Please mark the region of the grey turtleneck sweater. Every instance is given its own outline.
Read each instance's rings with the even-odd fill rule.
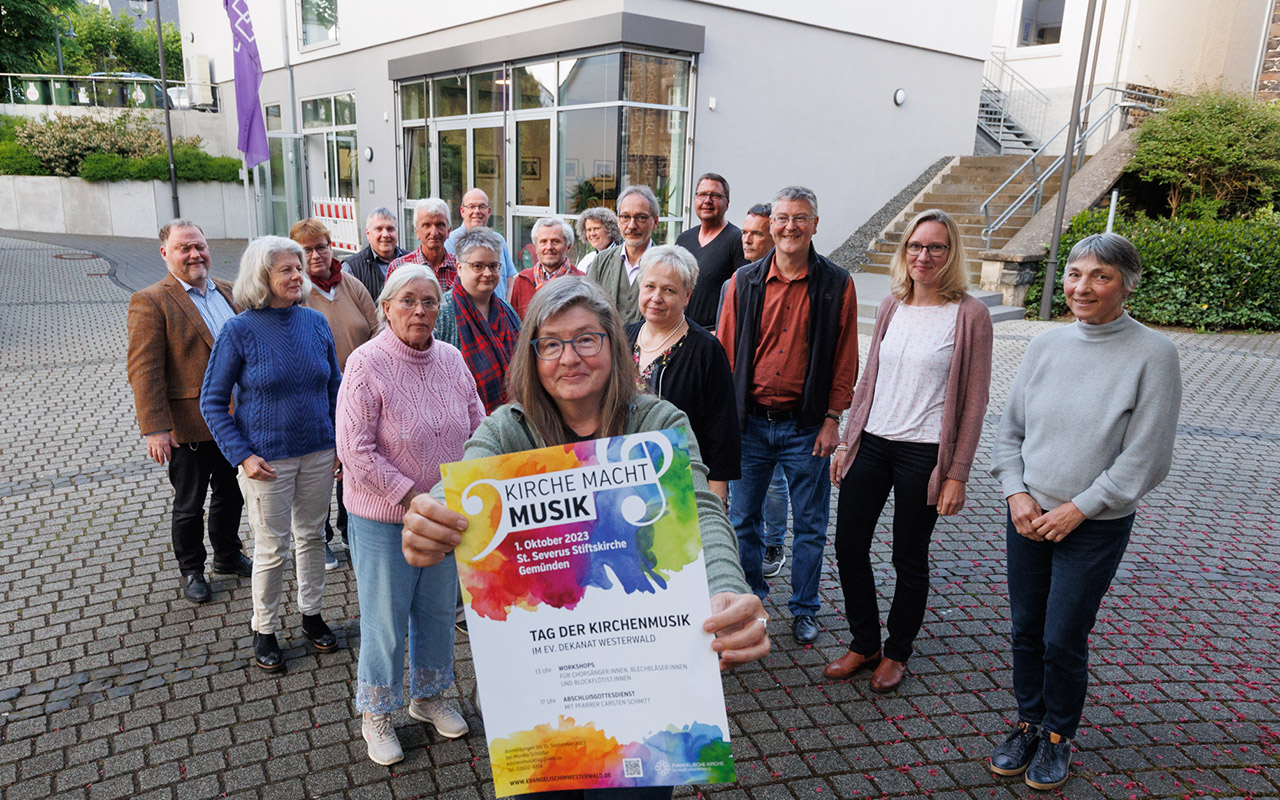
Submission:
[[[1181,398],[1180,366],[1176,348],[1168,338],[1133,320],[1126,312],[1112,322],[1101,324],[1077,323],[1043,332],[1030,343],[1013,384],[994,444],[991,473],[1002,483],[1004,497],[1027,491],[1046,512],[1070,500],[1090,519],[1118,519],[1134,512],[1141,497],[1161,482],[1169,472]]]

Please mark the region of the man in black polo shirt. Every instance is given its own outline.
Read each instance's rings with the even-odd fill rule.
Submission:
[[[385,207],[378,207],[367,216],[365,233],[368,245],[343,263],[343,271],[350,274],[362,283],[376,302],[382,290],[389,265],[392,261],[407,253],[398,246],[398,227],[394,213]]]
[[[729,185],[724,177],[715,173],[704,173],[696,183],[694,209],[701,224],[681,233],[676,244],[689,250],[698,262],[699,274],[686,313],[689,319],[710,330],[714,330],[717,322],[717,311],[722,287],[737,268],[748,263],[743,253],[740,229],[726,220],[729,198]]]

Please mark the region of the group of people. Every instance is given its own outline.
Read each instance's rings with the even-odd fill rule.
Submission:
[[[781,574],[789,499],[792,531],[789,610],[794,641],[807,646],[820,636],[818,585],[828,538],[831,487],[839,487],[834,548],[851,635],[848,650],[823,670],[833,680],[871,669],[870,689],[886,693],[900,686],[927,610],[930,541],[937,518],[962,511],[987,409],[993,341],[990,313],[968,293],[966,254],[956,223],[943,211],[927,210],[909,222],[892,258],[890,295],[880,304],[860,378],[857,299],[850,274],[815,251],[818,197],[806,187],[790,186],[750,210],[741,229],[727,221],[729,181],[709,172],[695,183],[697,224],[668,246],[652,241],[662,209],[648,186],[625,187],[610,209],[590,209],[577,220],[577,234],[593,249],[573,265],[574,227],[554,216],[536,221],[531,236],[537,263],[519,272],[478,188],[465,194],[456,230],[443,200],[423,200],[414,211],[417,250],[400,249],[394,213],[376,208],[365,225],[368,247],[339,264],[328,232],[317,219],[296,223],[289,239],[267,236],[249,243],[234,287],[208,277],[208,245],[194,223],[175,219],[159,235],[170,276],[131,299],[129,373],[150,455],[168,466],[174,488],[173,537],[186,598],[208,601],[201,514],[208,489],[214,572],[252,575],[254,658],[267,671],[285,665],[278,640],[283,559],[293,539],[303,636],[322,652],[339,644],[321,616],[331,492],[338,479],[338,530],[347,541],[359,596],[361,642],[355,700],[371,760],[391,765],[404,757],[389,714],[405,704],[403,666],[408,642],[410,715],[452,738],[468,732],[464,716],[441,695],[450,685],[459,588],[452,553],[467,519],[442,503],[441,463],[674,426],[686,426],[714,614],[705,622],[724,669],[767,654],[767,578]],[[1077,324],[1050,330],[1032,342],[1011,390],[990,463],[1008,501],[1007,550],[1018,724],[991,756],[991,769],[1042,789],[1063,784],[1086,693],[1089,631],[1128,541],[1137,503],[1169,470],[1181,388],[1176,349],[1123,312],[1141,273],[1137,250],[1120,236],[1105,234],[1080,241],[1066,260],[1065,291]],[[877,523],[892,490],[894,590],[883,637],[870,553]],[[238,519],[246,502],[256,546],[252,563],[239,550]]]

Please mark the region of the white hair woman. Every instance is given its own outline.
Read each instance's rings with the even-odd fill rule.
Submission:
[[[370,759],[381,765],[396,763],[405,757],[389,715],[404,704],[405,643],[408,638],[410,717],[432,723],[440,735],[453,739],[470,730],[457,708],[442,696],[453,681],[454,607],[458,579],[452,556],[428,568],[411,566],[401,554],[401,523],[411,500],[440,481],[440,465],[463,458],[463,445],[485,416],[474,381],[458,349],[432,337],[441,302],[441,286],[425,265],[405,265],[389,276],[378,302],[378,314],[387,324],[375,338],[352,353],[338,399],[337,449],[346,469],[350,547],[358,590],[361,638],[355,698]]]
[[[1169,339],[1135,321],[1124,311],[1124,301],[1140,282],[1141,266],[1138,250],[1125,237],[1105,232],[1080,239],[1068,255],[1064,278],[1064,296],[1077,322],[1041,333],[1029,344],[1010,392],[993,447],[992,474],[1000,481],[1007,503],[1007,574],[1012,628],[1013,688],[1018,707],[1018,723],[989,759],[993,773],[1009,776],[1023,775],[1027,786],[1049,790],[1065,783],[1088,684],[1088,639],[1101,604],[1125,552],[1141,498],[1161,482],[1170,470],[1181,396],[1178,351]]]
[[[305,276],[303,250],[297,243],[283,237],[265,236],[251,242],[243,255],[232,297],[245,311],[226,323],[214,346],[201,389],[199,408],[220,450],[231,463],[238,465],[238,481],[245,499],[255,543],[252,583],[255,663],[268,672],[285,666],[278,640],[284,557],[293,538],[302,634],[321,652],[336,649],[339,642],[320,616],[325,581],[324,530],[336,469],[334,425],[337,394],[341,377],[333,336],[323,315],[302,305],[310,286]],[[235,391],[234,415],[229,411]]]
[[[601,287],[584,277],[563,277],[548,284],[533,298],[511,366],[510,383],[514,401],[487,417],[466,446],[464,459],[480,458],[538,447],[689,425],[685,414],[669,403],[651,395],[638,394],[637,378],[619,315]],[[770,650],[761,601],[748,590],[738,558],[735,539],[720,500],[707,489],[706,470],[695,441],[690,441],[689,453],[713,611],[704,628],[717,636],[712,646],[721,656],[722,669],[763,657]],[[468,520],[443,504],[443,489],[438,483],[429,494],[415,497],[404,520],[403,552],[409,563],[426,566],[450,557]],[[670,786],[588,791],[591,798],[670,798]],[[580,790],[554,793],[557,798],[582,798]]]
[[[711,333],[685,316],[699,272],[699,264],[688,250],[675,244],[650,247],[639,262],[639,307],[644,320],[626,327],[628,340],[642,380],[650,390],[686,413],[707,467],[710,490],[727,501],[729,481],[740,478],[740,430],[735,416],[707,399],[732,395],[732,374],[722,345]]]

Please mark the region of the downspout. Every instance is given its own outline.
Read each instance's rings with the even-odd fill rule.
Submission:
[[[280,0],[282,45],[282,54],[287,80],[290,115],[290,133],[298,133],[298,125],[295,117],[296,109],[296,91],[293,71],[290,58],[290,51],[288,33],[288,0]]]
[[[1277,6],[1273,0],[1265,0],[1265,15],[1261,29],[1261,33],[1252,92],[1256,99],[1261,86],[1261,76],[1265,67],[1267,44],[1270,38],[1270,30],[1273,18],[1277,10]]]

